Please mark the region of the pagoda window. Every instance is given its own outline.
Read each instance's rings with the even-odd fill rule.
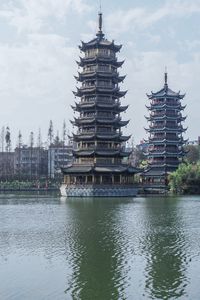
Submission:
[[[101,132],[111,132],[111,127],[105,127],[107,126],[103,127],[98,127],[98,130],[96,131]]]
[[[111,81],[109,80],[110,81],[103,80],[99,80],[97,83],[98,86],[107,87],[112,87],[113,85]]]
[[[81,115],[84,117],[94,117],[95,116],[95,112],[85,112]]]
[[[96,158],[96,163],[99,164],[103,165],[112,164],[112,158]]]
[[[82,97],[83,102],[92,102],[96,100],[96,97],[92,97],[94,96],[90,97],[88,96],[83,98]]]
[[[85,57],[93,57],[97,55],[98,51],[98,49],[90,49],[85,52]]]
[[[98,101],[107,102],[111,102],[112,100],[112,98],[107,96],[99,96],[98,99]]]
[[[98,65],[97,70],[100,71],[108,72],[111,71],[110,66],[108,65]]]
[[[99,112],[98,115],[100,117],[112,117],[113,116],[112,112]]]
[[[115,57],[115,52],[113,50],[101,48],[102,49],[98,49],[98,55],[101,56],[108,56]]]
[[[89,66],[84,66],[83,71],[86,72],[92,72],[96,71],[96,65],[91,65]]]
[[[96,85],[95,84],[95,80],[91,80],[93,81],[87,81],[83,82],[83,87],[88,87]]]
[[[81,158],[79,161],[82,163],[87,163],[85,164],[89,163],[90,164],[94,162],[94,159],[92,158]]]

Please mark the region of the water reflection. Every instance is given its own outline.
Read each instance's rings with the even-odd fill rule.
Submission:
[[[70,230],[66,230],[66,246],[70,243],[68,251],[68,257],[73,271],[67,285],[66,294],[71,296],[74,299],[102,299],[106,300],[117,299],[126,299],[125,292],[128,284],[127,275],[129,268],[124,261],[126,254],[126,245],[128,242],[120,228],[119,223],[119,215],[121,200],[111,200],[99,199],[82,201],[73,199],[66,204],[70,207],[70,215],[73,221]],[[129,203],[128,199],[125,203]],[[124,200],[122,205],[125,205]]]
[[[190,259],[187,256],[187,252],[188,244],[183,229],[182,215],[180,213],[178,203],[180,202],[175,198],[158,198],[156,199],[147,199],[146,204],[146,219],[148,223],[148,229],[146,232],[143,242],[142,241],[143,247],[147,261],[145,272],[146,282],[145,289],[150,299],[186,299],[186,287],[188,283],[187,273],[186,275],[187,264]]]

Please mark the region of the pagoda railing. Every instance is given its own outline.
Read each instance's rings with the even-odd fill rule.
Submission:
[[[103,104],[106,103],[104,104],[113,103],[114,105],[114,100],[113,99],[109,99],[109,98],[105,100],[100,99],[96,98],[97,99],[88,100],[90,99],[86,100],[81,100],[81,104],[96,103],[98,102],[99,104]]]
[[[152,153],[156,152],[157,153],[161,153],[166,151],[167,152],[172,153],[176,153],[181,150],[177,149],[172,150],[174,149],[169,149],[165,148],[159,149],[153,148],[155,149],[149,149],[149,152]]]
[[[177,137],[171,137],[163,135],[163,136],[149,138],[149,142],[154,141],[159,141],[166,140],[177,141],[177,143],[180,139]]]
[[[83,147],[79,147],[78,150],[83,151],[87,151],[87,150],[91,151],[95,150],[99,151],[97,150],[112,150],[110,151],[114,150],[118,150],[125,151],[124,147],[111,146],[111,147],[106,146],[106,144],[103,146],[97,146]]]
[[[152,101],[151,104],[153,106],[161,106],[165,104],[169,106],[177,106],[181,104],[181,102],[180,101],[176,101],[175,103],[167,101]]]
[[[87,74],[95,72],[105,73],[109,73],[109,75],[113,75],[115,76],[120,74],[115,70],[111,69],[108,65],[108,68],[100,67],[96,67],[89,69],[84,69],[82,73],[80,74]]]
[[[105,116],[101,115],[103,116],[97,114],[93,114],[95,115],[89,116],[80,117],[76,120],[86,121],[90,121],[91,119],[91,121],[95,118],[101,119],[104,120],[104,119],[109,120],[116,120],[120,121],[121,119],[122,118],[117,118],[114,116]]]
[[[106,88],[113,89],[117,86],[115,84],[111,83],[103,84],[97,83],[95,84],[90,85],[86,84],[82,84],[84,85],[79,88],[82,90],[88,89],[101,88]]]
[[[161,112],[163,113],[152,113],[151,112],[150,117],[165,117],[163,116],[172,117],[180,117],[181,115],[181,113],[167,113],[169,112],[165,113]]]
[[[171,160],[165,159],[158,161],[160,160],[154,160],[156,159],[149,160],[149,162],[151,165],[155,165],[170,164],[179,164],[179,162],[178,158],[175,160]]]
[[[183,129],[183,127],[177,124],[174,124],[177,126],[172,125],[164,124],[160,125],[159,126],[157,125],[150,125],[149,128],[152,129],[161,129],[168,128],[176,130],[179,129]]]
[[[91,134],[102,133],[100,134],[105,133],[107,137],[108,136],[110,135],[111,137],[116,134],[119,134],[119,131],[107,131],[104,129],[103,131],[95,130],[95,127],[92,131],[91,129],[86,131],[85,129],[84,131],[78,130],[77,133],[79,134],[86,135]]]
[[[90,53],[85,53],[85,58],[95,58],[100,57],[111,58],[115,58],[115,54],[113,53],[105,53],[107,52],[102,53],[98,52],[98,49],[96,49],[96,52]]]

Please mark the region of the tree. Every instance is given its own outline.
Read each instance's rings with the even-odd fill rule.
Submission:
[[[1,151],[4,152],[4,148],[5,134],[5,127],[3,126],[1,130]]]
[[[34,139],[34,134],[31,130],[30,135],[30,178],[32,181],[33,166],[33,153]]]
[[[38,132],[37,143],[37,147],[40,148],[42,147],[43,142],[42,141],[41,128],[39,128]]]
[[[200,163],[198,162],[197,164],[193,164],[185,163],[181,164],[177,170],[169,175],[169,183],[170,189],[173,193],[182,194],[200,194]]]
[[[53,140],[53,135],[54,137],[53,130],[53,124],[52,120],[50,120],[48,132],[48,136],[49,152],[49,176],[51,179],[52,175],[52,158],[51,147]]]
[[[21,131],[19,131],[18,136],[18,141],[17,145],[18,149],[18,169],[19,181],[21,178],[21,154],[22,140],[22,136]]]
[[[62,136],[63,142],[63,146],[65,146],[66,140],[66,132],[67,134],[66,129],[66,123],[64,119],[63,124],[63,129]]]
[[[6,146],[6,153],[5,168],[5,174],[7,178],[8,179],[11,169],[11,164],[9,152],[11,151],[11,140],[10,129],[7,125],[6,130],[5,138]]]
[[[61,144],[60,137],[59,136],[59,132],[58,130],[54,140],[54,145],[56,146],[60,146]]]
[[[53,124],[52,120],[50,120],[48,132],[48,139],[49,145],[50,147],[53,141],[54,134],[53,129]]]
[[[6,130],[5,138],[6,144],[6,152],[10,152],[11,150],[11,138],[10,129],[7,125]]]
[[[190,163],[197,163],[197,161],[198,161],[200,157],[199,152],[199,146],[197,145],[187,145],[185,148],[186,152],[187,150],[186,158],[189,164]]]

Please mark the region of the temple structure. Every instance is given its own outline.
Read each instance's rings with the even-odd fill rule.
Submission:
[[[126,91],[121,91],[119,85],[125,78],[125,76],[120,76],[117,69],[123,65],[123,61],[118,61],[116,55],[120,50],[122,46],[109,41],[104,36],[102,29],[102,14],[99,12],[99,29],[94,39],[87,43],[82,42],[80,49],[83,55],[77,63],[81,70],[75,78],[81,85],[74,94],[78,100],[72,108],[78,114],[78,118],[73,118],[72,124],[77,128],[77,132],[72,137],[77,146],[73,153],[75,159],[73,164],[63,170],[64,176],[64,183],[61,188],[61,194],[69,196],[134,196],[137,190],[134,184],[134,174],[139,171],[132,167],[127,163],[130,152],[126,151],[125,142],[129,140],[130,136],[124,136],[121,129],[130,122],[122,120],[120,113],[125,112],[129,106],[122,106],[120,99],[126,95]]]
[[[168,174],[176,170],[179,164],[181,163],[185,153],[183,146],[186,142],[183,138],[183,133],[187,130],[182,127],[182,121],[185,121],[186,117],[183,117],[181,112],[186,107],[181,104],[181,100],[186,96],[172,91],[168,86],[167,77],[167,73],[165,73],[165,80],[164,87],[159,91],[155,93],[151,92],[151,94],[147,95],[150,101],[150,106],[146,106],[149,111],[149,117],[146,117],[149,123],[149,128],[145,130],[149,133],[147,158],[148,156],[148,166],[142,175],[142,179],[144,187],[152,189],[166,190],[168,186]]]

